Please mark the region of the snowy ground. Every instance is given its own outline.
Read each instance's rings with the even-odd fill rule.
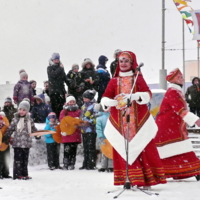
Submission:
[[[28,181],[20,180],[0,180],[0,185],[3,189],[0,190],[0,200],[27,200],[31,199],[38,200],[104,200],[114,199],[112,198],[121,191],[122,187],[117,186],[113,186],[113,173],[100,173],[96,170],[81,170],[77,169],[82,165],[82,158],[80,155],[76,164],[76,169],[73,171],[68,171],[58,170],[50,171],[46,165],[40,165],[32,167],[29,167],[29,175],[33,177],[33,179]],[[133,192],[128,190],[121,194],[118,199],[122,199],[148,200],[146,199],[155,200],[200,200],[199,194],[200,182],[197,182],[194,177],[189,179],[182,180],[180,181],[176,181],[169,179],[167,184],[154,186],[152,189],[153,192],[157,192],[161,195],[157,196],[149,196],[139,191]],[[106,192],[115,190],[119,190],[117,192],[109,194]]]

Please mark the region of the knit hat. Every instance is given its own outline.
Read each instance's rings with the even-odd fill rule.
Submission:
[[[179,69],[180,68],[177,68],[175,69],[169,73],[166,77],[166,80],[171,83],[179,83],[180,79],[183,78],[183,75]]]
[[[9,97],[7,97],[4,102],[7,103],[5,102],[12,103],[12,99]]]
[[[101,55],[98,60],[99,62],[99,64],[105,65],[106,61],[108,61],[108,58],[106,56],[102,55]]]
[[[5,114],[2,110],[0,113],[0,117],[1,115],[2,117],[6,115]]]
[[[95,103],[94,106],[94,111],[96,112],[100,112],[98,111],[103,112],[103,108],[101,104],[99,103]]]
[[[34,80],[30,80],[29,83],[31,84],[35,82],[36,84],[36,81]]]
[[[30,99],[28,98],[24,98],[23,101],[28,101],[26,102],[30,103]]]
[[[75,63],[75,64],[72,65],[72,70],[77,69],[79,69],[79,65]]]
[[[24,101],[21,101],[18,107],[18,111],[19,109],[23,109],[27,111],[28,113],[30,109],[30,103],[28,101],[22,100]]]
[[[21,79],[26,76],[28,77],[28,74],[24,71],[26,70],[20,70],[20,74],[19,72],[20,76],[20,80]]]
[[[119,49],[116,49],[114,52],[114,58],[116,58],[119,53],[123,51]]]
[[[60,56],[59,53],[53,53],[51,57],[51,60],[55,60],[56,59],[60,60]]]
[[[22,68],[19,72],[20,75],[22,72],[27,72],[23,69]]]
[[[76,100],[74,96],[68,96],[66,99],[66,104],[70,102],[72,100],[74,100],[76,103]]]
[[[91,64],[92,68],[96,67],[95,66],[91,59],[89,58],[85,58],[82,64],[82,68],[84,68],[87,64]]]
[[[86,90],[83,94],[83,98],[87,98],[91,100],[95,98],[94,97],[96,93],[94,90]]]
[[[56,114],[53,112],[51,112],[49,113],[47,118],[49,119],[53,118],[56,119]]]

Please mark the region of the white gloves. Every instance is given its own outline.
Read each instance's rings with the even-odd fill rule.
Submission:
[[[125,94],[124,98],[123,99],[126,103],[128,99],[129,98],[129,96],[131,101],[135,100],[136,101],[140,99],[140,97],[138,93],[134,93],[133,95],[132,93],[130,97],[130,94]]]
[[[66,132],[61,132],[62,137],[63,136],[67,136]]]
[[[116,100],[111,99],[107,97],[103,97],[101,100],[101,104],[103,108],[103,110],[107,110],[108,108],[105,107],[112,107],[117,105],[118,103],[118,101]]]

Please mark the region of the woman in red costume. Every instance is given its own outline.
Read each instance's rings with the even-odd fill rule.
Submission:
[[[164,172],[160,158],[154,142],[154,138],[158,129],[153,119],[148,110],[147,104],[150,100],[152,95],[141,73],[135,81],[137,72],[136,69],[138,65],[135,54],[128,51],[122,51],[118,57],[118,65],[114,76],[110,81],[101,101],[102,106],[106,109],[106,107],[111,107],[110,117],[106,124],[105,133],[106,137],[113,147],[114,177],[114,185],[124,185],[126,181],[126,157],[125,140],[129,142],[128,176],[131,186],[149,186],[161,183],[166,183]],[[127,135],[128,131],[128,124],[126,121],[126,114],[123,118],[124,109],[120,109],[121,104],[120,98],[122,98],[126,103],[131,91],[134,81],[136,82],[131,99],[132,104],[130,108],[130,115],[129,136]]]
[[[196,176],[197,180],[199,179],[200,169],[200,160],[196,156],[193,150],[191,142],[188,138],[188,133],[186,129],[186,123],[191,126],[195,124],[200,125],[200,120],[197,116],[192,113],[188,111],[183,93],[182,92],[182,86],[184,83],[184,79],[182,74],[178,68],[174,69],[165,79],[170,83],[169,87],[164,97],[160,107],[160,111],[156,118],[156,122],[158,126],[158,132],[156,136],[155,140],[163,165],[165,172],[167,178],[181,179]]]

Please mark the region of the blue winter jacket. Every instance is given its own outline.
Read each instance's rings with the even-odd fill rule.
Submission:
[[[87,126],[82,126],[81,128],[81,132],[84,133],[94,133],[96,132],[95,128],[96,130],[96,120],[94,110],[94,103],[92,100],[91,102],[85,103],[84,104],[81,108],[81,115],[80,119],[82,119],[84,121],[88,121],[89,123],[89,125]]]
[[[96,128],[97,136],[98,138],[102,138],[106,139],[105,135],[104,134],[105,127],[110,114],[109,112],[100,112],[99,111],[98,116],[96,119]]]
[[[51,111],[52,113],[52,110],[50,106],[44,103],[39,103],[41,104],[34,104],[34,106],[32,108],[31,113],[31,117],[34,121],[36,123],[45,123],[46,119],[46,118]]]
[[[52,136],[52,134],[48,134],[43,136],[45,137],[45,142],[48,143],[54,143],[55,142]],[[47,118],[46,121],[46,125],[44,129],[45,130],[47,130],[56,131],[54,127],[54,125],[53,127],[50,123],[49,125],[50,122]]]

